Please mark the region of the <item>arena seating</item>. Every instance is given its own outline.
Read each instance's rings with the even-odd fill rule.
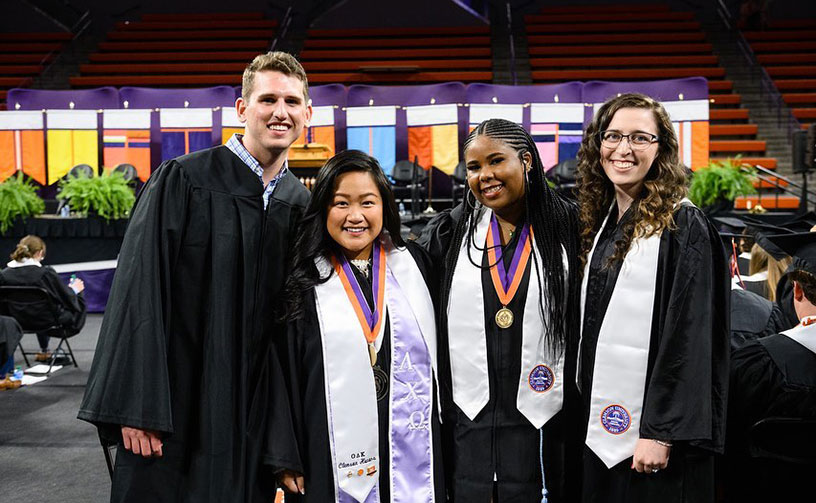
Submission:
[[[17,87],[28,87],[32,81],[56,55],[67,41],[71,41],[72,35],[68,33],[56,32],[52,33],[0,33],[0,109],[6,109],[6,96],[9,89]]]
[[[310,82],[317,83],[423,84],[453,81],[470,82],[492,82],[492,65],[490,35],[490,28],[486,26],[463,27],[376,29],[310,29],[300,58],[309,76]]]
[[[673,12],[667,4],[623,4],[606,6],[599,5],[585,6],[550,7],[525,18],[533,82],[555,82],[573,80],[652,80],[698,76],[706,77],[709,81],[710,111],[710,155],[713,160],[722,160],[739,155],[743,162],[771,169],[777,168],[777,159],[765,157],[766,143],[757,139],[757,125],[750,122],[748,109],[742,107],[741,96],[733,92],[731,81],[725,79],[725,73],[693,12]],[[610,15],[615,15],[616,22],[610,22]]]
[[[274,37],[276,21],[264,19],[262,13],[221,13],[196,15],[184,14],[145,14],[140,21],[119,22],[109,34],[106,41],[100,44],[98,52],[90,56],[89,63],[81,66],[80,75],[69,79],[72,87],[123,86],[187,87],[240,84],[240,75],[247,62],[257,54],[266,51]]]
[[[785,102],[792,110],[793,114],[805,129],[816,120],[816,63],[816,19],[772,21],[764,31],[745,31],[744,36],[749,41],[759,63],[763,65],[779,90]]]

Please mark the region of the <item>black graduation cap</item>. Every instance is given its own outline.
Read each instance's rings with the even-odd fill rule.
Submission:
[[[733,236],[745,238],[747,236],[753,237],[754,241],[766,252],[776,260],[781,260],[787,257],[788,253],[781,249],[768,239],[769,236],[791,234],[795,232],[785,226],[768,223],[747,215],[741,215],[738,217],[734,216],[724,217],[714,217],[714,219],[727,228],[736,230],[741,234]],[[724,236],[730,237],[733,235],[721,233]]]
[[[720,230],[724,230],[729,233],[734,233],[739,234],[745,229],[747,224],[741,219],[739,218],[727,216],[717,216],[712,219],[719,224]]]
[[[810,232],[810,229],[816,226],[816,212],[810,211],[796,217],[784,224],[785,227],[796,232]]]
[[[816,232],[801,232],[789,234],[770,236],[768,238],[774,245],[795,258],[788,270],[804,270],[816,276]]]
[[[783,260],[790,254],[778,246],[771,238],[780,235],[790,235],[794,232],[784,227],[755,220],[746,221],[748,232],[753,234],[756,244],[776,260]]]
[[[747,238],[752,237],[745,234],[746,224],[739,218],[727,216],[715,216],[717,217],[712,217],[718,229],[721,238],[725,247],[730,254],[732,238],[738,242]]]

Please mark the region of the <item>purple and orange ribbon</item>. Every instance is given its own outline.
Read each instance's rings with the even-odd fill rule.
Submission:
[[[374,310],[370,308],[359,284],[346,257],[340,254],[332,258],[333,265],[343,285],[345,291],[357,316],[368,344],[373,344],[376,339],[383,321],[384,309],[383,310],[386,273],[386,257],[385,250],[376,238],[372,252],[372,284],[374,303]]]
[[[501,235],[497,218],[493,214],[487,235],[488,255],[491,276],[495,290],[502,305],[506,307],[513,298],[518,289],[532,251],[532,245],[531,241],[532,231],[529,224],[524,224],[509,269],[505,269],[502,253]]]

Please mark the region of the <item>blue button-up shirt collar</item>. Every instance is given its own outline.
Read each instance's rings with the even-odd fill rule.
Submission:
[[[259,178],[262,185],[264,184],[263,179],[263,169],[260,164],[249,152],[245,147],[242,142],[243,135],[235,133],[227,142],[226,146],[246,164]],[[267,208],[270,198],[279,181],[285,176],[288,170],[288,159],[287,159],[279,173],[267,184],[264,187],[263,197],[264,209]]]

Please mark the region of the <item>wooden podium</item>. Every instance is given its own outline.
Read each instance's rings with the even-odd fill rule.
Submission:
[[[331,156],[331,150],[327,145],[318,143],[311,143],[307,144],[292,145],[289,150],[288,163],[290,169],[310,169],[315,170],[320,168]]]

